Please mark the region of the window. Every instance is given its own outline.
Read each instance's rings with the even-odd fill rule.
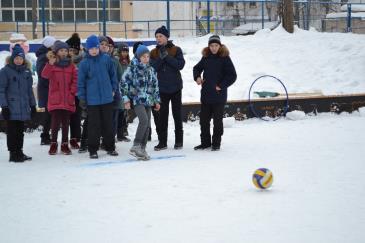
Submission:
[[[89,22],[93,22],[98,20],[97,17],[97,11],[95,10],[88,10],[87,13],[87,21]]]
[[[32,0],[26,0],[26,6],[29,8],[33,7],[32,6]]]
[[[103,21],[103,11],[101,10],[99,10],[99,21]],[[108,10],[105,11],[106,16],[105,17],[106,21],[110,20],[109,19],[108,12]]]
[[[120,8],[120,0],[110,0],[110,8]]]
[[[52,10],[52,21],[58,22],[62,21],[62,10]]]
[[[83,0],[75,0],[75,7],[78,8],[85,8],[85,2],[87,1]]]
[[[13,7],[12,2],[12,0],[2,0],[1,2],[1,6],[4,8],[5,7]]]
[[[24,22],[25,22],[25,11],[23,10],[15,10],[15,21]]]
[[[11,10],[3,10],[2,13],[2,20],[5,21],[13,21],[13,14]]]
[[[62,8],[62,1],[58,0],[52,0],[52,8]]]
[[[256,2],[250,2],[249,7],[252,8],[256,8],[257,6]]]
[[[74,11],[72,10],[65,10],[64,13],[64,21],[67,22],[74,22]]]
[[[90,8],[97,8],[97,0],[88,0],[87,3],[87,7]]]
[[[100,9],[104,8],[103,7],[103,1],[99,0],[98,7]],[[105,0],[105,7],[108,8],[109,4],[108,5],[109,1],[107,0]]]
[[[226,5],[228,7],[234,7],[234,2],[227,2]]]
[[[64,0],[64,8],[74,8],[74,0]]]
[[[76,21],[81,22],[85,22],[86,20],[86,12],[83,10],[77,10],[76,13]]]
[[[110,19],[111,21],[115,21],[119,22],[120,20],[120,11],[118,10],[111,10],[110,13]]]
[[[47,21],[51,20],[49,18],[49,10],[45,10],[45,20]],[[41,21],[42,21],[42,13],[41,8],[39,11],[38,20]]]
[[[20,7],[24,8],[25,6],[25,0],[17,0],[15,1],[14,2],[14,7]],[[17,16],[17,14],[14,15]]]
[[[28,22],[32,22],[32,11],[30,10],[25,11],[27,12],[27,20]]]

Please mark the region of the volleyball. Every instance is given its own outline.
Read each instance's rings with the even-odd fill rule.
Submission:
[[[253,177],[252,179],[255,186],[259,189],[266,189],[270,187],[272,185],[273,181],[273,175],[271,171],[269,169],[265,168],[259,168],[254,172]]]

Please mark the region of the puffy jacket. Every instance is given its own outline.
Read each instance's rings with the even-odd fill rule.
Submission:
[[[63,67],[56,65],[58,64],[51,65],[47,63],[44,68],[42,72],[42,77],[49,80],[49,86],[48,105],[47,107],[49,111],[56,110],[67,110],[75,113],[75,96],[77,92],[77,69],[75,65],[70,63],[68,66]]]
[[[158,82],[154,69],[148,64],[143,64],[135,60],[127,69],[122,78],[121,90],[122,98],[124,103],[132,100],[133,105],[139,105],[141,104],[147,107],[151,107],[160,102]]]
[[[18,66],[13,63],[9,56],[6,61],[8,64],[0,70],[0,107],[8,107],[10,111],[10,120],[18,120],[23,121],[31,119],[31,106],[36,106],[35,98],[33,93],[32,86],[33,82],[31,70],[29,68],[29,64],[26,60],[24,65]]]
[[[184,68],[185,62],[181,48],[176,46],[172,42],[168,42],[166,46],[165,45],[168,55],[163,59],[160,58],[160,46],[158,46],[151,51],[151,64],[157,72],[157,76],[159,83],[160,92],[170,94],[177,92],[183,88],[183,82],[180,71]]]
[[[199,76],[200,78],[203,71],[203,79],[206,81],[202,84],[201,95],[201,102],[206,104],[225,103],[227,100],[227,88],[234,83],[237,77],[236,71],[234,66],[229,56],[229,52],[227,48],[223,44],[217,54],[213,55],[210,51],[208,46],[203,51],[203,56],[199,63],[194,66],[193,71],[194,80],[196,81]],[[216,91],[216,85],[222,89],[220,91]]]
[[[37,89],[38,103],[38,107],[41,108],[46,108],[47,106],[48,100],[49,84],[49,80],[41,77],[41,76],[43,69],[48,61],[47,54],[49,50],[49,49],[43,45],[36,51],[37,62],[36,60],[36,70],[38,77]]]
[[[111,103],[113,102],[113,93],[118,92],[117,85],[117,77],[114,64],[112,60],[108,55],[104,54],[100,54],[96,56],[91,56],[87,53],[84,58],[81,62],[79,66],[78,75],[78,96],[79,100],[84,100],[87,105],[99,105]]]

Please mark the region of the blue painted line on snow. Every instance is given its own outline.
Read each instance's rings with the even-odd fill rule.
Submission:
[[[81,165],[84,167],[92,167],[105,166],[117,164],[133,163],[138,162],[147,162],[153,160],[163,160],[170,159],[183,158],[187,156],[183,155],[169,155],[167,156],[155,156],[151,157],[151,159],[147,161],[139,160],[135,158],[133,159],[129,159],[118,161],[105,161],[93,163]]]

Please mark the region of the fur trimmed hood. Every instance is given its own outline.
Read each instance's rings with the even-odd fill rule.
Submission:
[[[24,59],[24,63],[27,69],[32,70],[32,66],[31,62],[26,59]],[[13,64],[13,59],[12,61],[11,56],[7,56],[9,57],[6,57],[5,61],[5,65]]]
[[[231,54],[230,53],[228,49],[225,45],[221,45],[221,46],[217,54],[220,57],[227,57]],[[204,57],[208,57],[211,53],[210,49],[208,48],[210,47],[206,47],[202,50],[202,54]]]

